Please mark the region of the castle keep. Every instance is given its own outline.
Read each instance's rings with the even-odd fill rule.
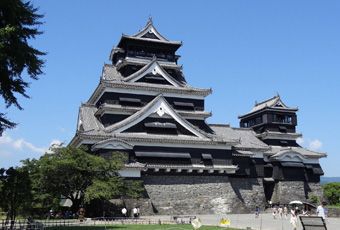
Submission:
[[[319,159],[327,154],[307,150],[298,145],[296,141],[302,135],[296,133],[297,117],[297,109],[288,106],[277,96],[257,104],[246,114],[240,116],[240,129],[221,124],[207,124],[206,119],[212,115],[205,110],[205,97],[211,93],[211,89],[196,88],[187,83],[178,61],[180,57],[175,53],[181,46],[182,42],[169,40],[160,34],[149,19],[147,26],[133,36],[122,35],[118,45],[112,49],[110,56],[111,64],[104,64],[99,84],[87,102],[80,107],[76,134],[69,145],[76,146],[87,146],[93,153],[106,157],[115,157],[111,154],[116,151],[125,152],[128,156],[128,160],[119,174],[124,177],[143,181],[147,195],[140,203],[142,213],[175,214],[194,213],[205,214],[235,212],[246,212],[254,209],[256,205],[264,206],[267,201],[286,203],[292,200],[306,200],[311,194],[320,195],[321,191],[319,180],[323,172],[319,164]]]

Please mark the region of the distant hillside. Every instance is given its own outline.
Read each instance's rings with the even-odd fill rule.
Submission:
[[[340,177],[321,177],[321,182],[320,180],[321,184],[323,184],[333,182],[340,182]]]

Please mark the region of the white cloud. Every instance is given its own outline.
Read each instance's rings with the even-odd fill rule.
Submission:
[[[0,145],[7,144],[12,142],[12,138],[10,137],[5,133],[3,133],[1,137],[0,135]]]
[[[59,127],[57,128],[59,132],[64,133],[67,131],[66,128],[62,127]]]
[[[323,144],[319,139],[308,139],[298,138],[296,141],[298,144],[309,149],[316,151],[321,149]]]
[[[320,140],[316,139],[312,140],[309,142],[309,148],[312,150],[319,150],[322,146],[322,142]]]
[[[12,153],[10,152],[27,151],[41,154],[45,153],[45,152],[47,148],[35,146],[34,144],[27,141],[22,138],[16,139],[11,138],[5,131],[2,136],[0,138],[0,154],[8,156],[9,155],[14,155],[9,153]]]
[[[50,143],[50,147],[62,145],[63,143],[63,142],[57,139],[53,139]]]
[[[40,153],[42,154],[45,153],[45,148],[38,147],[33,144],[29,142],[24,140],[25,139],[18,139],[13,141],[7,144],[10,144],[14,148],[18,150],[25,150],[25,149],[29,150],[33,152]]]
[[[299,138],[298,137],[296,141],[299,145],[303,145],[304,141],[304,139],[300,137]]]
[[[7,168],[8,167],[21,165],[20,161],[29,158],[33,158],[37,159],[44,154],[47,153],[51,145],[57,145],[63,144],[60,140],[54,139],[49,143],[50,145],[40,146],[35,145],[35,144],[28,141],[23,138],[15,138],[7,133],[5,131],[0,138],[0,168],[3,167]]]

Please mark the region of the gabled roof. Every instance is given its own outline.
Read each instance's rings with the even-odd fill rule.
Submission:
[[[154,28],[153,22],[151,17],[150,17],[147,22],[146,26],[144,28],[134,35],[132,35],[132,37],[141,38],[148,38],[147,35],[148,33],[153,35],[154,38],[149,38],[152,39],[156,39],[164,41],[170,41],[167,39],[159,33],[155,27]]]
[[[161,66],[158,62],[156,57],[154,57],[150,63],[146,65],[142,68],[136,72],[130,75],[123,79],[124,81],[129,82],[135,82],[147,75],[147,74],[160,75],[167,81],[172,85],[176,87],[184,86],[183,84],[179,82],[166,72]]]
[[[109,133],[112,132],[116,133],[120,133],[135,125],[143,120],[152,114],[157,113],[161,117],[166,114],[171,117],[175,120],[186,129],[197,137],[203,139],[209,139],[209,134],[208,134],[194,126],[189,122],[183,118],[171,107],[163,96],[159,95],[140,110],[127,118],[119,122],[109,126],[105,128],[105,132]]]
[[[177,50],[182,44],[182,42],[180,41],[170,41],[160,34],[154,26],[151,18],[150,17],[146,25],[142,30],[135,34],[131,36],[125,35],[123,34],[121,39],[119,43],[118,42],[118,47],[120,47],[125,39],[135,40],[146,41],[161,43],[169,45],[175,45]]]
[[[259,103],[256,102],[255,105],[250,112],[244,115],[238,117],[241,118],[242,118],[249,115],[269,108],[270,109],[280,110],[287,111],[287,110],[296,112],[298,110],[297,108],[289,107],[282,101],[279,95],[277,95],[275,96]]]

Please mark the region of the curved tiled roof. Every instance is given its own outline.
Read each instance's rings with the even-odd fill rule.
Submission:
[[[281,99],[279,95],[278,95],[266,100],[255,104],[255,105],[251,110],[251,111],[243,115],[239,116],[239,118],[242,118],[260,111],[266,109],[266,108],[278,110],[285,110],[296,111],[299,109],[295,108],[286,106],[282,100]]]
[[[233,128],[228,125],[223,125],[209,124],[210,128],[214,131],[217,136],[221,136],[225,139],[235,139],[239,140],[239,143],[235,145],[236,148],[241,149],[257,149],[261,150],[265,149],[269,149],[269,146],[260,140],[256,137],[256,133],[251,129]]]
[[[159,63],[158,64],[157,58],[153,58],[149,63],[139,70],[123,79],[123,81],[129,82],[133,82],[141,77],[149,73],[153,73],[155,69],[157,72],[157,69],[164,78],[166,80],[174,86],[181,86],[181,87],[185,86],[185,85],[175,79],[164,70]]]
[[[288,152],[296,152],[302,155],[302,156],[316,158],[326,157],[328,155],[325,153],[313,151],[302,147],[287,147],[275,146],[271,146],[270,151],[269,149],[266,153],[270,155],[274,158],[277,157],[278,157]]]

